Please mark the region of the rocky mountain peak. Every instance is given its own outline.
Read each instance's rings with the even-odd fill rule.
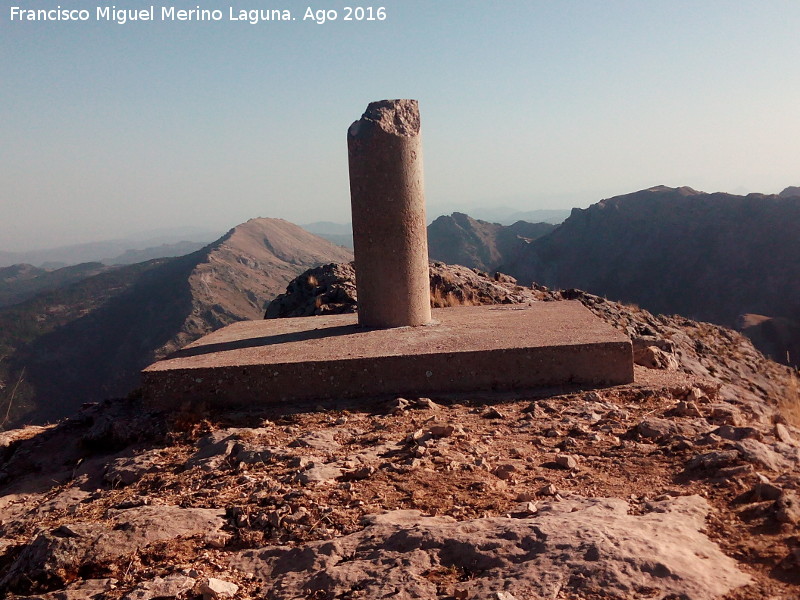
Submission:
[[[672,188],[664,185],[658,185],[641,191],[656,193],[675,192],[683,196],[689,196],[706,194],[705,192],[699,191],[687,186],[681,186],[676,188]]]

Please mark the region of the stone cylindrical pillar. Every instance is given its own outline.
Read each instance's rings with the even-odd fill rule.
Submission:
[[[400,99],[371,102],[360,120],[352,124],[348,131],[349,167],[359,324],[370,327],[418,326],[429,323],[431,319],[427,238],[419,110],[417,100]]]

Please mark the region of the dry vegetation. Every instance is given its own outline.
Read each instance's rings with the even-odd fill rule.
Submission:
[[[471,306],[479,304],[472,299],[469,294],[459,293],[455,291],[449,291],[443,290],[439,287],[433,287],[430,294],[431,304],[431,308],[440,308],[460,306]]]
[[[792,370],[788,377],[786,388],[787,392],[784,398],[780,401],[779,406],[780,414],[785,418],[787,422],[796,427],[800,427],[800,383],[797,370]]]

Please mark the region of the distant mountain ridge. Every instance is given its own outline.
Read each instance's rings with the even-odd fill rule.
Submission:
[[[196,228],[188,228],[184,227],[154,231],[146,234],[134,235],[125,238],[83,243],[22,252],[10,252],[0,250],[0,267],[10,266],[25,263],[40,267],[44,266],[57,268],[89,262],[102,262],[106,264],[131,264],[136,261],[134,257],[129,263],[126,258],[126,253],[140,251],[152,251],[148,259],[182,255],[197,249],[217,239],[221,232],[212,232]],[[186,244],[196,244],[191,250],[186,251]],[[153,252],[159,256],[152,256]],[[155,247],[161,250],[154,251]]]
[[[782,191],[779,196],[786,198],[791,197],[800,197],[800,186],[789,186]]]
[[[125,394],[138,385],[138,370],[209,331],[238,320],[262,318],[265,305],[299,273],[321,263],[352,261],[352,253],[280,219],[253,219],[234,228],[217,241],[189,255],[120,267],[0,310],[0,355],[7,357],[0,364],[1,399],[7,400],[16,381],[22,382],[16,393],[14,410],[18,416],[26,409],[36,411],[28,417],[33,420],[54,419],[75,409],[80,403]]]
[[[352,223],[343,224],[326,221],[317,222],[301,225],[302,228],[312,233],[337,245],[352,249],[354,248],[352,228]]]
[[[0,268],[0,307],[12,305],[26,300],[42,292],[59,288],[108,270],[110,267],[97,262],[90,262],[54,270],[41,269],[28,264],[19,264],[8,267]]]
[[[477,208],[469,210],[474,218],[491,222],[496,222],[502,225],[512,225],[519,221],[524,221],[534,223],[538,223],[542,222],[557,225],[564,221],[570,215],[570,209],[540,209],[528,210],[493,208]]]
[[[352,223],[337,223],[329,221],[318,221],[300,225],[303,229],[315,234],[330,234],[343,235],[352,234]]]
[[[514,259],[524,246],[536,239],[552,231],[557,226],[546,223],[529,223],[521,220],[509,226],[474,219],[463,213],[455,212],[448,216],[441,216],[428,226],[428,236],[429,256],[431,260],[477,268],[484,271],[494,271],[501,265]]]
[[[129,249],[122,253],[116,256],[102,259],[101,262],[107,265],[121,265],[132,264],[160,258],[166,258],[186,255],[196,251],[207,245],[207,242],[183,241],[179,242],[148,247],[141,249]]]

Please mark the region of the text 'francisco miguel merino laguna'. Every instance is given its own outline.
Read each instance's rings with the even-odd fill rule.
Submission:
[[[10,21],[104,21],[122,24],[134,21],[222,21],[222,20],[247,22],[253,24],[265,21],[290,21],[297,20],[289,9],[242,9],[229,6],[227,10],[215,9],[202,9],[199,5],[191,9],[180,9],[173,6],[150,7],[137,9],[119,9],[113,6],[97,6],[94,10],[63,8],[59,6],[52,9],[28,9],[15,6],[10,7]],[[322,24],[329,21],[384,21],[387,17],[385,7],[359,6],[345,6],[340,10],[306,8],[302,20]]]

